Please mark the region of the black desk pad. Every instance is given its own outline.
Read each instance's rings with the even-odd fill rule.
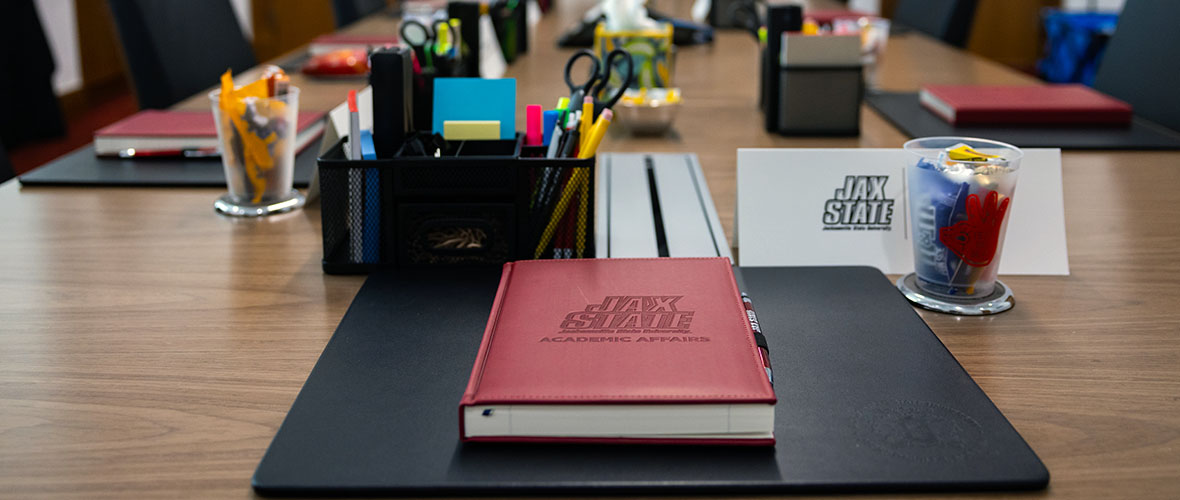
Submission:
[[[215,187],[226,188],[224,171],[220,158],[181,159],[177,158],[125,159],[97,158],[92,143],[21,176],[20,181],[22,185],[36,186],[41,185],[173,187]],[[307,187],[315,170],[319,139],[296,155],[295,168],[293,177],[295,187]]]
[[[883,117],[910,137],[951,136],[980,137],[1005,142],[1018,147],[1038,147],[1083,150],[1167,150],[1180,149],[1180,133],[1146,120],[1135,117],[1129,128],[1080,127],[1029,127],[1023,126],[1001,127],[955,127],[922,107],[917,93],[866,93],[866,102]]]
[[[469,376],[500,274],[498,270],[403,272],[370,276],[326,347],[256,471],[252,483],[258,493],[275,495],[370,494],[534,494],[808,492],[1034,489],[1046,486],[1049,471],[882,273],[870,267],[837,268],[746,268],[742,272],[771,347],[778,399],[774,448],[741,447],[460,443],[458,439],[458,403]]]

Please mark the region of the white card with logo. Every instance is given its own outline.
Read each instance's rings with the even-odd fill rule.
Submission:
[[[740,266],[790,266],[869,265],[891,275],[913,272],[912,233],[907,195],[906,154],[902,149],[739,149],[737,164],[737,202],[735,227]],[[1012,201],[999,270],[1000,274],[1069,275],[1065,228],[1060,149],[1025,149]]]

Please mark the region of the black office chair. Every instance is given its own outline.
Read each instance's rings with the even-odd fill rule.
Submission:
[[[1176,92],[1176,83],[1180,78],[1180,66],[1176,63],[1180,55],[1180,32],[1174,28],[1175,21],[1180,18],[1180,2],[1151,0],[1127,0],[1120,15],[1116,30],[1107,45],[1095,77],[1094,88],[1130,103],[1137,115],[1180,132],[1180,93]]]
[[[52,84],[55,62],[33,0],[7,0],[0,7],[0,141],[13,148],[35,141],[64,136],[66,132],[65,122]]]
[[[15,173],[3,144],[0,142],[0,184],[1,184],[14,177]]]
[[[352,23],[366,16],[385,8],[386,4],[385,0],[333,0],[333,8],[336,20],[336,27],[342,27]]]
[[[243,34],[228,0],[108,0],[118,34],[141,108],[159,109],[168,107],[202,90],[217,84],[222,73],[229,68],[236,74],[257,65],[251,46]]]
[[[892,22],[920,31],[957,47],[965,47],[969,37],[978,0],[900,0],[894,9]]]

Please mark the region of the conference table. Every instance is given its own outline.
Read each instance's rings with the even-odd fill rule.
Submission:
[[[0,187],[0,498],[251,497],[250,476],[323,348],[365,277],[325,275],[321,269],[320,213],[317,205],[265,219],[233,219],[213,213],[217,189],[157,188],[23,187],[11,180]],[[958,317],[920,311],[921,316],[1044,461],[1052,476],[1048,490],[1023,496],[1069,498],[1176,498],[1180,491],[1180,253],[1180,152],[1066,151],[1062,153],[1070,276],[1004,276],[1019,300],[1014,310],[993,317]],[[613,128],[600,152],[690,152],[698,154],[728,239],[732,243],[737,147],[900,147],[907,137],[865,106],[859,138],[782,137],[764,132],[757,107],[757,49],[753,38],[741,31],[719,31],[713,44],[679,49],[674,78],[685,100],[672,132],[662,137],[633,137]],[[1035,79],[912,32],[892,37],[878,74],[882,90],[914,91],[922,83],[1022,84]],[[550,104],[567,91],[560,72],[569,53],[552,43],[593,2],[563,1],[536,26],[529,53],[509,67],[507,76],[517,78],[519,104]],[[296,75],[304,109],[328,110],[364,81],[314,81]],[[397,20],[379,13],[347,28],[352,33],[388,33]],[[178,105],[180,109],[206,109],[208,101],[201,94]],[[687,2],[652,2],[677,13],[687,12]]]

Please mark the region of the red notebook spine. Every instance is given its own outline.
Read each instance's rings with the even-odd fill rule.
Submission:
[[[957,110],[956,120],[952,124],[959,125],[988,124],[1071,124],[1078,125],[1101,124],[1130,124],[1130,114],[1120,110],[1097,110],[1055,111],[1041,110],[1037,111],[1004,109],[986,110],[967,110]]]
[[[514,266],[514,262],[508,262],[503,265],[502,274],[498,289],[494,299],[489,319],[481,341],[474,366],[466,389],[459,405],[459,420],[461,441],[467,441],[464,418],[464,408],[474,404],[474,397],[479,385],[492,339],[496,329],[503,304],[504,296],[506,294]]]

